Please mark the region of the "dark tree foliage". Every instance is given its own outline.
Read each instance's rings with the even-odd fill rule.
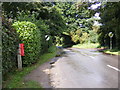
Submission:
[[[60,36],[63,37],[63,47],[66,47],[64,48],[69,47],[70,47],[74,45],[75,44],[72,40],[72,39],[69,35],[63,34]]]
[[[104,45],[105,46],[109,46],[110,44],[110,39],[108,35],[109,32],[113,32],[114,34],[112,42],[113,40],[113,46],[117,48],[120,48],[120,2],[109,2],[105,4],[101,7],[101,22],[102,24],[101,28],[98,33],[99,33],[100,37],[99,35],[99,41],[102,46]]]
[[[53,36],[53,37],[57,35],[61,35],[60,34],[65,28],[66,30],[66,26],[64,20],[63,20],[61,15],[58,9],[53,6],[53,3],[47,2],[48,3],[34,2],[29,3],[29,2],[24,3],[20,2],[9,2],[11,3],[6,2],[8,3],[3,3],[3,11],[5,12],[3,12],[6,17],[9,18],[15,19],[17,16],[18,15],[22,13],[20,12],[24,12],[25,13],[26,11],[26,14],[35,14],[35,18],[38,20],[41,19],[39,20],[43,19],[48,26],[49,24],[49,35]]]
[[[91,28],[92,24],[93,24],[91,19],[88,23],[87,19],[90,19],[94,12],[91,10],[87,8],[90,7],[91,3],[85,3],[81,2],[77,3],[70,2],[66,2],[62,3],[55,3],[55,6],[60,9],[62,15],[64,20],[65,20],[66,24],[68,29],[67,28],[68,32],[69,33],[72,29],[74,31],[78,29],[78,28],[85,27]]]

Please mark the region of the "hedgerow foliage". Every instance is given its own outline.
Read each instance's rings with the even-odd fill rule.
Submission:
[[[41,48],[41,35],[40,31],[36,25],[35,24],[28,21],[20,21],[22,22],[18,21],[14,23],[13,22],[13,26],[16,30],[19,35],[20,41],[20,43],[24,43],[25,45],[24,44],[25,48],[24,46],[25,50],[25,56],[23,56],[23,65],[30,65],[34,63],[39,59]]]
[[[41,48],[41,54],[45,53],[49,47],[48,48],[48,44],[52,45],[49,43],[48,42],[50,41],[46,41],[45,35],[49,35],[50,37],[49,32],[50,34],[49,27],[49,26],[45,24],[45,21],[39,18],[39,20],[36,19],[35,14],[32,14],[32,15],[29,13],[20,13],[17,17],[17,21],[21,21],[19,22],[24,21],[28,21],[33,23],[37,26],[40,31],[41,35],[41,43],[42,41],[41,46],[42,50]],[[52,43],[52,42],[51,41],[51,43]]]
[[[11,23],[7,20],[4,18],[2,18],[2,67],[3,73],[2,71],[3,75],[4,75],[10,71],[10,72],[16,69],[17,67],[16,68],[17,59],[17,55],[18,43],[19,39],[18,41],[18,35],[16,31],[11,27]]]

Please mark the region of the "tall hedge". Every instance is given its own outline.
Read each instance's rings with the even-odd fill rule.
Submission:
[[[3,67],[2,71],[3,75],[5,75],[9,72],[14,71],[17,67],[16,63],[17,65],[17,55],[18,45],[19,39],[18,41],[18,36],[17,32],[13,29],[10,22],[4,18],[2,18],[2,69]]]
[[[35,15],[33,13],[32,16],[29,12],[28,14],[24,13],[19,13],[21,14],[17,16],[17,21],[21,21],[19,22],[24,21],[28,21],[33,23],[37,26],[40,31],[41,35],[41,43],[42,41],[41,46],[41,54],[45,53],[46,51],[47,53],[48,48],[49,44],[48,46],[49,42],[48,44],[49,41],[46,41],[45,35],[46,36],[47,35],[51,36],[49,35],[50,31],[49,27],[50,26],[46,25],[45,21],[39,18],[40,19],[36,19]]]
[[[23,64],[24,66],[33,64],[34,63],[39,59],[41,48],[41,42],[42,44],[41,39],[41,33],[37,26],[33,23],[28,21],[20,21],[22,22],[18,21],[14,23],[13,22],[13,26],[16,30],[19,35],[20,41],[20,43],[24,43],[25,47],[25,56],[21,57],[23,58]]]

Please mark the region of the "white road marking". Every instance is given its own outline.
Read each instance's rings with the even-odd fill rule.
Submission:
[[[87,54],[81,53],[82,54],[85,56],[89,56]]]
[[[88,57],[94,58],[96,57],[90,56]]]
[[[82,53],[81,54],[85,56],[89,56],[91,58],[95,58],[95,57],[87,55],[88,54]]]
[[[120,70],[117,68],[110,65],[106,65],[109,67],[115,70],[120,72]]]

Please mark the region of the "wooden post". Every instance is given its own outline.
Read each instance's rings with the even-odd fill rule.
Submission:
[[[110,50],[112,50],[112,38],[114,34],[112,32],[108,32],[110,33],[108,34],[110,38]]]
[[[20,46],[19,44],[18,55],[18,69],[21,70],[22,70],[22,59],[20,53]]]
[[[112,50],[112,37],[110,37],[110,50]]]

